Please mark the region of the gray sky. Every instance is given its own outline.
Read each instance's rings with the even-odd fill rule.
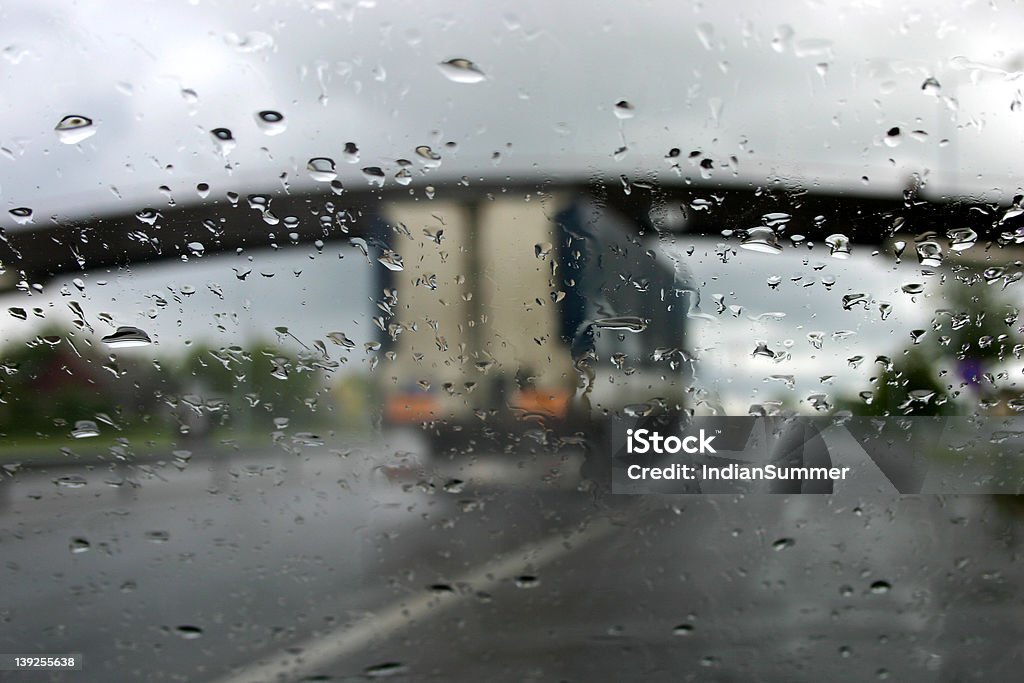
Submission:
[[[312,184],[304,170],[310,156],[334,157],[350,183],[363,183],[358,167],[378,164],[396,171],[395,158],[415,159],[415,146],[455,141],[460,145],[434,173],[460,176],[606,172],[673,177],[662,158],[670,148],[699,149],[717,161],[717,174],[757,183],[777,176],[798,183],[886,192],[899,188],[910,172],[928,173],[933,191],[956,183],[960,191],[1012,194],[1018,189],[1023,112],[1010,110],[1021,89],[1019,41],[1024,15],[1011,3],[965,2],[878,2],[453,3],[403,2],[188,3],[6,2],[0,12],[3,129],[0,133],[0,200],[8,208],[30,206],[37,217],[162,205],[159,185],[169,185],[179,202],[195,200],[195,182],[208,182],[215,192],[274,187],[285,172],[293,185]],[[73,146],[59,143],[53,127],[67,114],[88,116],[96,121],[95,135]],[[455,57],[471,59],[487,74],[486,80],[472,84],[449,82],[436,64]],[[287,130],[272,137],[260,131],[253,116],[262,109],[276,109],[286,116]],[[225,160],[208,132],[217,126],[232,129],[238,145]],[[343,144],[357,143],[362,159],[353,167],[342,163]],[[622,99],[635,105],[635,117],[621,121],[612,109]],[[885,144],[885,132],[896,125],[903,131],[895,148]],[[942,84],[936,93],[921,87],[929,76]],[[624,137],[629,151],[620,161],[613,158]],[[504,154],[498,167],[490,159],[496,150]],[[429,182],[417,174],[413,187]],[[724,165],[734,154],[739,167]]]

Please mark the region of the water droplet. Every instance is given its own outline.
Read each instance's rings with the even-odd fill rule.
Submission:
[[[922,293],[926,287],[920,283],[908,283],[901,286],[901,291],[905,293],[914,295]]]
[[[69,544],[69,549],[72,554],[80,554],[89,551],[91,547],[90,543],[87,539],[79,537],[72,538]]]
[[[196,190],[199,197],[205,199],[209,195],[210,189],[209,184],[205,183],[198,183],[196,186]]]
[[[926,241],[917,245],[917,252],[920,265],[927,267],[939,267],[942,262],[942,250],[940,245],[934,241]]]
[[[550,242],[542,242],[535,245],[534,250],[536,258],[543,260],[549,256],[553,247]]]
[[[941,91],[941,86],[938,80],[933,77],[928,77],[923,82],[920,89],[926,94],[932,96],[938,96]]]
[[[407,168],[402,168],[395,174],[394,178],[397,184],[404,186],[409,185],[412,181],[413,178],[411,173]]]
[[[76,144],[90,137],[95,134],[96,130],[93,120],[87,117],[79,115],[67,115],[55,126],[55,131],[60,142],[67,144]]]
[[[223,156],[227,156],[236,147],[236,142],[231,130],[226,128],[213,128],[210,133],[218,147],[219,151]]]
[[[445,483],[443,490],[446,492],[455,494],[462,493],[465,487],[465,481],[457,479],[452,479]]]
[[[816,349],[821,349],[823,345],[824,335],[822,332],[811,332],[807,334],[807,339],[810,344]]]
[[[416,155],[422,159],[425,166],[433,168],[439,166],[441,162],[441,156],[430,147],[425,145],[417,146],[415,150]]]
[[[764,226],[772,228],[777,228],[786,225],[792,218],[791,214],[780,212],[771,212],[763,215],[761,220]]]
[[[287,126],[285,118],[280,112],[273,110],[261,110],[255,116],[257,125],[266,135],[271,136],[277,135],[284,132]]]
[[[329,340],[338,345],[348,348],[355,348],[355,343],[348,338],[343,332],[331,332],[326,335]]]
[[[113,333],[102,338],[102,341],[107,344],[112,348],[129,348],[146,346],[152,343],[150,338],[147,333],[138,328],[130,326],[121,326]]]
[[[374,166],[372,167],[365,167],[361,170],[363,175],[372,186],[383,187],[386,177],[384,171],[379,167]]]
[[[9,210],[9,213],[14,219],[17,224],[22,225],[28,224],[32,221],[33,211],[31,208],[25,207],[18,207]]]
[[[622,120],[632,118],[635,114],[635,107],[629,102],[625,100],[621,100],[616,103],[613,110],[616,117]]]
[[[520,575],[515,578],[515,585],[520,588],[533,588],[538,586],[540,582],[538,577],[533,575]]]
[[[176,627],[175,631],[180,637],[186,640],[193,640],[201,638],[203,634],[203,630],[199,627],[190,625],[183,625]]]
[[[638,317],[630,316],[604,318],[596,320],[591,323],[594,329],[618,330],[638,333],[644,331],[648,325],[648,321]]]
[[[964,251],[974,246],[978,238],[977,232],[969,228],[949,230],[946,235],[950,241],[950,246],[953,251]]]
[[[342,154],[343,157],[347,163],[357,163],[360,159],[358,146],[353,142],[347,142],[344,146]]]
[[[391,271],[401,271],[405,268],[401,257],[398,253],[386,249],[378,259],[378,261]]]
[[[369,678],[381,678],[393,676],[399,676],[408,673],[408,667],[399,662],[386,662],[367,667],[363,670],[363,674]]]
[[[461,58],[455,58],[438,64],[438,68],[445,77],[452,82],[468,84],[477,83],[486,79],[485,74],[474,63],[467,59]]]
[[[867,306],[869,298],[865,293],[854,293],[852,294],[844,295],[842,298],[842,305],[845,310],[852,310],[854,306],[859,305]]]
[[[883,580],[879,580],[872,583],[870,587],[871,592],[875,594],[884,594],[889,592],[891,588],[891,584]]]
[[[752,357],[761,357],[775,359],[777,354],[769,348],[766,341],[759,340],[751,354]]]
[[[170,538],[170,534],[168,531],[160,530],[146,531],[143,536],[146,541],[159,544],[168,542]]]
[[[634,418],[645,417],[651,415],[656,407],[651,403],[640,403],[638,404],[629,404],[623,407],[622,412],[624,416]]]
[[[825,243],[830,249],[830,255],[835,258],[842,259],[846,259],[850,257],[851,253],[850,249],[849,238],[843,234],[835,233],[826,238]]]
[[[144,208],[136,213],[136,218],[141,222],[148,225],[154,225],[161,216],[159,212],[152,208]]]
[[[765,227],[756,227],[746,231],[746,236],[743,240],[740,245],[744,249],[756,252],[770,254],[776,254],[781,253],[782,249],[778,242],[777,235],[771,228]]]
[[[899,145],[901,140],[901,131],[899,127],[892,127],[887,131],[883,141],[889,147],[895,147]]]
[[[13,317],[20,320],[26,320],[28,315],[26,310],[21,307],[10,307],[8,310],[9,314]]]
[[[690,624],[685,623],[677,625],[673,629],[673,635],[680,636],[688,636],[693,633],[694,627]]]
[[[778,539],[774,542],[772,546],[773,550],[777,551],[781,551],[791,547],[795,544],[795,540],[791,538],[786,537]]]
[[[53,480],[53,483],[58,486],[66,488],[82,488],[87,484],[86,480],[81,476],[77,475],[64,475]]]
[[[310,159],[307,163],[307,171],[312,179],[319,182],[329,182],[337,178],[335,162],[331,159],[326,157],[316,157]]]
[[[81,421],[76,421],[75,426],[71,433],[71,437],[78,439],[95,437],[100,434],[99,430],[95,422],[87,420],[79,420]]]

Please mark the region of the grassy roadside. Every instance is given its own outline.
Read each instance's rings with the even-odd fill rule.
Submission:
[[[205,455],[232,454],[253,450],[280,448],[268,430],[248,431],[226,428],[215,430],[203,438],[185,437],[173,430],[150,429],[146,430],[103,431],[96,437],[74,438],[69,435],[35,436],[25,435],[0,436],[0,467],[14,465],[34,467],[74,464],[96,464],[120,461],[148,461],[172,458],[175,450],[194,451]],[[330,441],[342,434],[346,438],[368,438],[369,429],[342,429],[338,435],[334,429],[311,430]],[[292,445],[298,431],[285,430],[283,444]]]
[[[226,452],[247,448],[272,445],[267,435],[230,431],[216,432],[201,440],[183,437],[171,431],[141,430],[120,432],[112,430],[93,437],[79,439],[68,436],[33,436],[21,435],[0,438],[0,467],[16,463],[23,466],[38,466],[77,463],[98,463],[122,460],[148,460],[172,457],[172,451],[200,449],[206,452]]]

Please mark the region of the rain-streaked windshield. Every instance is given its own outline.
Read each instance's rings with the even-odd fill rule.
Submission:
[[[1014,680],[1022,662],[1019,548],[1024,470],[1023,190],[1019,157],[1024,138],[1024,19],[1013,3],[661,2],[454,3],[319,0],[254,4],[196,1],[171,3],[13,2],[0,9],[0,679],[71,681],[621,681]]]

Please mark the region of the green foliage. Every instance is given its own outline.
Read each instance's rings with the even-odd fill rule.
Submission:
[[[1020,339],[1014,326],[1018,314],[981,277],[973,277],[965,271],[949,277],[945,285],[946,307],[936,312],[930,329],[920,343],[909,345],[877,379],[872,389],[870,403],[852,399],[840,401],[838,407],[849,410],[856,415],[952,415],[963,410],[962,404],[998,394],[999,388],[984,377],[1012,355]],[[959,407],[954,399],[965,396]]]
[[[2,351],[3,363],[0,375],[0,432],[6,434],[67,434],[78,419],[94,420],[96,415],[102,413],[116,419],[125,417],[113,392],[114,375],[103,367],[105,361],[81,338],[70,332],[49,329],[33,339],[8,344]]]
[[[258,342],[248,349],[237,346],[216,349],[205,346],[195,347],[178,363],[171,366],[174,386],[183,394],[196,394],[202,398],[223,401],[227,409],[218,411],[221,422],[245,429],[271,427],[274,418],[285,417],[293,425],[310,425],[317,422],[317,399],[321,384],[321,369],[317,364],[318,358],[310,354],[295,355],[269,344]]]
[[[32,339],[8,342],[0,351],[0,434],[8,436],[67,436],[78,420],[113,422],[119,430],[142,429],[177,432],[180,424],[202,425],[206,428],[221,425],[247,430],[272,428],[274,418],[288,418],[290,426],[313,425],[322,414],[317,400],[322,384],[322,358],[314,353],[294,355],[268,344],[255,344],[251,349],[194,347],[181,359],[153,359],[154,346],[111,353],[93,336],[77,331],[49,329]]]

